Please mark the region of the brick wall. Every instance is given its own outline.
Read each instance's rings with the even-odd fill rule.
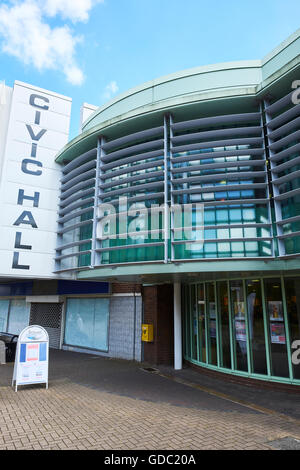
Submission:
[[[141,293],[141,286],[140,284],[128,283],[113,283],[111,287],[111,290],[112,294],[118,293]]]
[[[173,285],[165,284],[167,285],[149,286],[144,286],[143,289],[144,314],[143,323],[148,324],[153,324],[154,328],[154,339],[153,343],[144,343],[144,361],[153,364],[164,364],[169,365],[173,364],[174,356],[174,339],[173,312]]]

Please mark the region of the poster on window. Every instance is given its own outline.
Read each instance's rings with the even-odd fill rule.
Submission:
[[[244,302],[240,302],[240,301],[238,302],[234,302],[234,313],[235,317],[243,318],[245,315],[245,311]]]
[[[247,338],[246,333],[246,328],[245,321],[237,321],[236,319],[235,323],[236,339],[238,341],[246,341]]]
[[[269,301],[268,304],[268,310],[270,321],[282,321],[283,319],[283,310],[282,301]]]
[[[216,303],[214,302],[209,302],[209,311],[210,317],[211,319],[215,319],[216,317]]]
[[[270,324],[271,336],[271,342],[275,344],[284,344],[286,343],[285,338],[285,331],[284,324],[282,323],[272,323]]]
[[[212,338],[216,338],[216,320],[211,320],[210,323],[210,337]]]

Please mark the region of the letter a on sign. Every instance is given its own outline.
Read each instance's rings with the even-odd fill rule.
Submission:
[[[33,325],[25,328],[20,334],[18,339],[14,369],[12,383],[12,387],[15,381],[15,391],[17,391],[18,385],[25,385],[46,383],[46,387],[48,390],[48,369],[49,347],[49,339],[47,331],[39,325]]]

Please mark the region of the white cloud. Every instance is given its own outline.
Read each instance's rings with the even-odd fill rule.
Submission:
[[[111,81],[105,88],[103,95],[103,98],[107,100],[111,99],[113,95],[117,93],[119,89],[118,85],[117,85],[116,81]]]
[[[98,3],[103,3],[105,0],[40,0],[41,6],[47,15],[51,17],[55,16],[59,13],[64,19],[69,19],[74,22],[81,21],[87,21],[89,17],[89,13],[92,8]]]
[[[61,26],[52,27],[47,22],[47,17],[54,17],[58,15],[65,19],[69,19],[74,23],[78,21],[87,21],[92,7],[104,0],[14,0],[0,6],[0,40],[2,37],[2,51],[17,58],[27,65],[32,65],[40,71],[49,70],[62,71],[69,82],[74,85],[81,85],[85,76],[75,60],[76,46],[82,39],[74,33],[66,23]]]

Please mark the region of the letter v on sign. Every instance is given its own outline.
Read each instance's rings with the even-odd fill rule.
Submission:
[[[35,134],[31,126],[31,125],[26,124],[26,126],[32,140],[37,141],[39,141],[44,134],[46,133],[46,129],[44,129],[40,130],[38,134]]]

